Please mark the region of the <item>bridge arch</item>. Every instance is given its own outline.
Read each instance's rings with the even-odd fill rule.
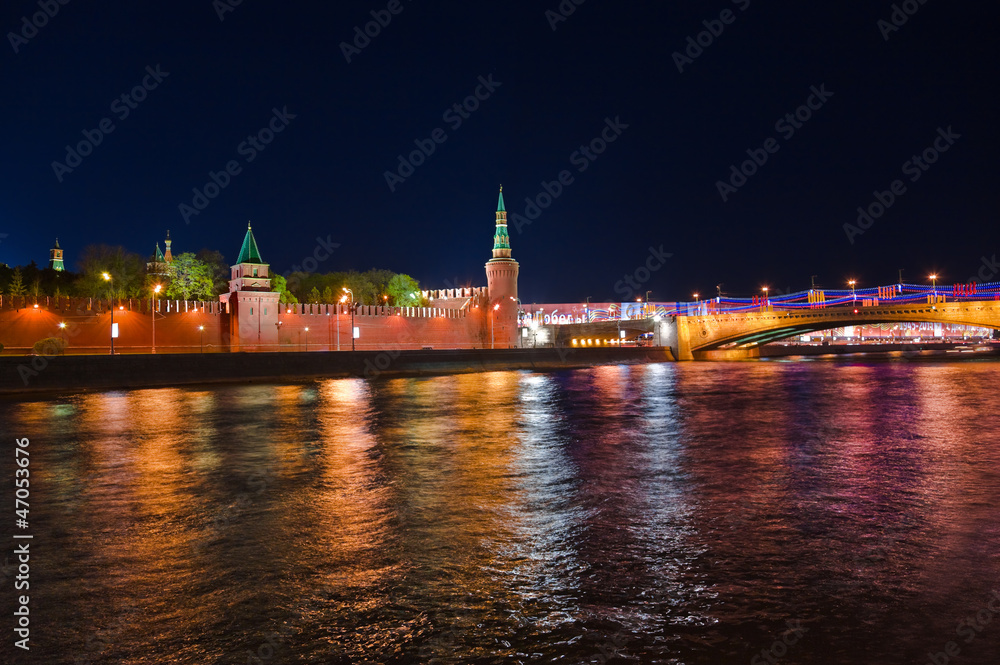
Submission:
[[[715,350],[731,345],[760,345],[783,338],[846,326],[858,326],[882,323],[936,323],[962,325],[1000,329],[1000,302],[991,300],[949,303],[888,305],[863,307],[832,307],[819,309],[759,310],[677,317],[677,358],[692,359],[695,353]]]

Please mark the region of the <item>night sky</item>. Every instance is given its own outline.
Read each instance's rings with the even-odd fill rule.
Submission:
[[[233,262],[250,219],[263,256],[280,273],[314,255],[318,239],[339,245],[317,272],[383,267],[415,276],[425,288],[486,284],[483,265],[490,257],[498,186],[503,183],[523,302],[607,301],[625,297],[619,280],[645,265],[651,249],[671,254],[642,286],[656,300],[689,299],[693,291],[739,295],[807,288],[812,274],[823,287],[842,288],[851,276],[862,286],[893,283],[902,267],[905,281],[921,283],[935,270],[944,282],[965,281],[1000,251],[995,223],[998,211],[998,6],[994,3],[909,0],[892,25],[892,2],[763,3],[759,0],[635,3],[571,0],[540,2],[273,2],[245,0],[235,7],[209,0],[162,3],[69,1],[37,31],[21,21],[40,11],[38,0],[8,0],[0,11],[3,142],[0,187],[0,263],[43,262],[58,235],[70,269],[87,243],[120,244],[147,255],[169,228],[175,253],[218,248]],[[231,161],[237,172],[199,214],[185,217],[181,210]],[[391,189],[385,175],[439,130],[433,154]],[[896,180],[901,195],[860,234],[844,230]],[[514,221],[565,170],[562,192],[529,224]],[[724,198],[718,185],[754,155],[768,160]],[[67,148],[85,140],[84,129],[101,142],[70,172],[52,163],[67,164]],[[344,56],[374,12],[390,23]],[[261,151],[245,141],[273,121],[281,130]],[[905,164],[943,136],[935,164]],[[592,158],[578,151],[603,135],[616,139]],[[120,99],[145,81],[142,101]],[[797,111],[808,120],[775,124]],[[452,110],[471,96],[469,113]],[[695,56],[678,64],[675,52]]]

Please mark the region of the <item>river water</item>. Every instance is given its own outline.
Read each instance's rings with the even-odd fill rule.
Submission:
[[[139,390],[1,402],[3,505],[13,506],[13,438],[30,438],[30,582],[31,652],[12,648],[14,565],[4,565],[3,663],[556,663],[999,663],[1000,654],[1000,473],[1000,417],[997,412],[998,362],[875,362],[836,360],[610,366],[553,373],[508,372],[381,381],[333,380],[297,384]]]

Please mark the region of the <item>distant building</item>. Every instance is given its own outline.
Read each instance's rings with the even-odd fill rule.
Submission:
[[[58,238],[56,238],[54,247],[50,249],[49,268],[55,271],[60,272],[64,271],[63,251],[59,244]]]
[[[169,268],[172,261],[172,256],[170,247],[171,243],[168,230],[165,242],[166,248],[166,253],[161,252],[158,241],[156,245],[151,261],[147,262],[146,270],[148,275],[165,276],[169,275]]]

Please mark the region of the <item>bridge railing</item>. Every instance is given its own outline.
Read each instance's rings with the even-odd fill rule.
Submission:
[[[742,313],[758,311],[822,309],[832,307],[865,307],[922,304],[930,302],[964,302],[988,300],[1000,300],[1000,281],[982,284],[934,285],[899,284],[854,289],[815,289],[790,294],[764,295],[741,298],[722,296],[711,299],[688,302],[651,302],[644,306],[640,318],[679,316],[700,316],[725,313]],[[623,316],[625,305],[612,304],[607,308],[592,308],[587,311],[586,320],[576,320],[575,323],[626,320],[636,316]],[[520,323],[527,326],[531,320],[525,317]],[[552,321],[554,325],[564,321]],[[564,323],[574,323],[572,319]]]

